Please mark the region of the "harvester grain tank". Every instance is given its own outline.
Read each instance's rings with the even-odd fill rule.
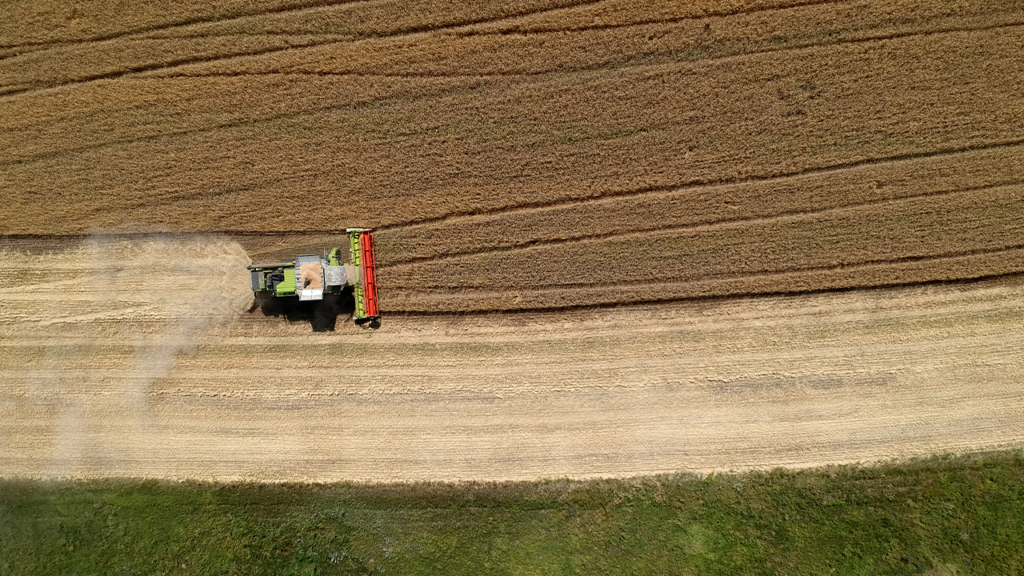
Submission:
[[[343,248],[334,248],[321,255],[300,255],[293,261],[248,266],[252,289],[257,296],[277,298],[297,298],[299,302],[324,300],[324,294],[339,294],[348,287],[352,287],[355,304],[354,318],[357,325],[377,329],[380,324],[380,313],[378,305],[373,230],[364,228],[348,228],[347,232],[349,239],[347,260],[341,261],[344,252]]]

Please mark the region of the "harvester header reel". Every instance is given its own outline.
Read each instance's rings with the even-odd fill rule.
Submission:
[[[344,250],[339,247],[324,251],[324,255],[300,255],[293,261],[249,266],[251,286],[255,294],[279,298],[296,298],[300,301],[314,301],[323,300],[325,294],[339,294],[348,286],[352,286],[355,303],[355,324],[376,329],[380,324],[380,313],[378,305],[373,229],[349,227],[346,231],[349,237],[347,261],[341,261]]]

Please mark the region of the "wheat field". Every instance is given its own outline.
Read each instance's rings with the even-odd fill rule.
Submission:
[[[1018,91],[1024,8],[1010,1],[975,6],[932,2],[770,2],[706,3],[538,2],[407,6],[392,2],[295,5],[179,6],[180,13],[138,13],[115,29],[101,7],[60,8],[75,25],[45,26],[35,11],[22,14],[31,25],[6,32],[0,64],[0,112],[6,120],[0,150],[0,181],[9,198],[0,226],[12,235],[86,234],[98,228],[263,234],[326,233],[356,224],[382,230],[382,301],[394,311],[516,309],[508,299],[467,292],[523,292],[530,308],[625,301],[908,283],[1020,272],[1020,174],[1024,103]],[[608,274],[624,274],[638,289],[596,288]],[[549,292],[570,285],[587,289],[579,301]],[[629,269],[612,273],[609,261]]]
[[[558,382],[590,382],[595,390],[622,390],[623,419],[660,405],[659,442],[684,437],[701,456],[690,461],[668,446],[648,461],[605,459],[588,469],[592,444],[574,445],[575,465],[552,468],[541,455],[557,436],[531,432],[519,464],[528,476],[614,474],[849,461],[1020,442],[1011,424],[1024,407],[1020,365],[1006,345],[1019,340],[1020,285],[1024,264],[1024,2],[761,0],[700,1],[548,0],[407,3],[398,0],[177,2],[131,6],[103,1],[14,3],[0,27],[0,260],[18,274],[0,284],[5,414],[24,451],[0,453],[5,470],[180,476],[178,467],[229,458],[220,477],[260,477],[254,454],[231,452],[233,434],[212,424],[232,411],[210,398],[261,397],[249,430],[282,398],[298,411],[287,439],[264,429],[266,446],[304,446],[303,473],[267,472],[270,478],[334,479],[522,477],[478,462],[446,477],[437,463],[402,455],[397,469],[332,469],[310,444],[301,422],[320,409],[304,403],[310,395],[358,395],[342,412],[404,394],[416,395],[438,416],[406,429],[410,438],[442,420],[445,410],[515,394],[551,394],[552,405],[569,406],[575,397]],[[287,258],[339,244],[348,226],[376,228],[381,306],[395,320],[393,336],[341,334],[334,345],[305,326],[245,313],[244,262]],[[726,422],[738,422],[728,396],[686,386],[782,384],[767,394],[782,406],[823,378],[842,381],[849,400],[882,405],[907,392],[937,425],[908,448],[869,415],[828,417],[806,398],[807,432],[782,452],[767,448],[786,434],[779,420],[757,429],[709,427],[695,436],[681,423],[696,416],[674,404],[696,393]],[[164,417],[193,405],[212,452],[145,466],[138,450],[119,460],[74,460],[96,448],[61,439],[60,422],[89,422],[120,409],[124,393],[87,394],[98,381],[104,390],[139,390],[147,417],[191,442]],[[319,365],[320,354],[386,359],[393,368],[376,382],[364,364],[349,366],[366,384],[353,390],[345,373],[314,377],[317,389],[258,387],[239,363],[259,363],[264,355]],[[784,350],[791,363],[773,363],[778,327],[799,325],[811,310],[823,325],[851,326],[871,359],[834,374],[829,363],[849,357],[840,342],[804,334]],[[631,348],[640,324],[683,337],[704,317],[725,331],[704,347]],[[448,430],[437,454],[465,442],[487,443],[502,414],[490,412],[472,428]],[[868,441],[819,450],[807,461],[787,457],[801,445],[823,446],[831,422]],[[62,358],[45,343],[53,326],[70,326],[68,350],[91,350],[90,339],[114,338],[112,347]],[[214,328],[180,335],[207,294],[195,282],[212,283]],[[136,338],[163,350],[161,363],[138,385]],[[481,350],[461,339],[449,350],[429,344],[463,328],[491,342]],[[538,388],[516,376],[559,365],[576,367]],[[541,349],[520,349],[517,331],[505,328],[520,313]],[[750,441],[741,456],[711,438],[727,429]],[[226,309],[215,294],[237,267],[242,281]],[[615,396],[585,396],[590,416],[615,411]],[[536,430],[580,430],[550,413]],[[961,389],[986,378],[985,396],[972,405]],[[624,331],[614,339],[593,343],[587,330]],[[592,347],[616,360],[603,364],[585,352]],[[564,344],[587,362],[549,351]],[[987,429],[982,415],[995,410],[1001,423]],[[691,352],[721,360],[694,366]],[[167,394],[180,404],[153,412]],[[745,340],[746,330],[766,330],[762,339]],[[554,327],[565,329],[565,342],[547,336]],[[940,397],[961,416],[942,414]],[[863,305],[886,311],[858,316]],[[174,282],[143,280],[158,273]]]

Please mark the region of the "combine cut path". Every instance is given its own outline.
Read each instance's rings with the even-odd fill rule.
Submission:
[[[530,479],[544,477],[620,476],[682,470],[705,471],[863,461],[1024,443],[1024,357],[1024,281],[1018,277],[962,284],[682,303],[613,309],[512,315],[388,317],[384,328],[372,334],[341,322],[336,333],[313,334],[309,325],[244,312],[249,303],[244,251],[232,241],[149,237],[123,241],[25,241],[0,253],[0,265],[19,272],[0,279],[0,473],[4,476],[136,476],[170,478],[306,480]]]

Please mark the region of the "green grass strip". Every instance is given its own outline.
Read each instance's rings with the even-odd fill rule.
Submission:
[[[338,484],[318,485],[136,481],[0,481],[0,574],[831,574],[1024,574],[1024,453],[1014,450],[870,466],[698,476],[672,475],[620,480],[501,483]]]

